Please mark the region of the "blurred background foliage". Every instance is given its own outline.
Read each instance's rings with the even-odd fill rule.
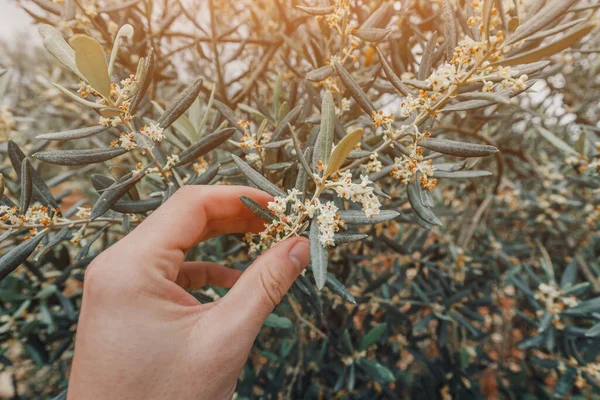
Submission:
[[[432,136],[493,146],[500,151],[483,159],[467,158],[440,178],[430,197],[444,226],[430,226],[412,212],[405,185],[385,174],[373,179],[385,194],[385,209],[401,213],[393,221],[352,229],[369,237],[334,247],[329,253],[329,279],[323,292],[315,290],[309,273],[302,277],[269,320],[258,338],[240,380],[236,398],[371,399],[600,399],[600,235],[600,122],[600,68],[597,0],[542,0],[401,0],[308,1],[300,0],[20,0],[16,2],[39,24],[54,26],[68,39],[75,34],[90,35],[110,54],[119,28],[130,23],[135,29],[132,37],[121,41],[113,74],[121,80],[137,72],[140,58],[153,59],[152,81],[138,107],[144,122],[159,121],[163,109],[191,83],[196,82],[195,105],[171,127],[163,148],[189,148],[189,123],[199,137],[227,126],[240,130],[239,120],[251,121],[253,131],[266,119],[269,131],[286,130],[290,121],[305,147],[314,146],[323,92],[331,89],[343,110],[337,117],[343,128],[363,126],[373,138],[381,134],[333,63],[341,61],[373,104],[402,124],[405,98],[386,70],[385,63],[412,93],[427,89],[429,73],[445,63],[449,43],[454,45],[466,35],[481,41],[481,14],[488,5],[506,39],[537,24],[520,48],[506,49],[506,59],[568,39],[573,26],[590,27],[564,51],[540,53],[513,68],[529,73],[528,90],[514,98],[474,96],[484,82],[472,83],[449,99],[453,112],[442,112],[422,125]],[[12,230],[5,219],[0,230],[0,252],[3,268],[9,265],[8,252],[40,238],[25,256],[0,281],[0,356],[4,385],[2,396],[24,399],[65,397],[85,268],[97,254],[139,223],[149,210],[119,203],[100,220],[57,228],[41,238],[38,231]],[[76,166],[53,165],[30,158],[15,171],[13,159],[19,147],[28,156],[38,152],[108,146],[108,142],[95,135],[73,142],[39,139],[40,134],[98,126],[98,112],[64,95],[53,82],[73,91],[81,89],[74,74],[55,61],[43,47],[20,45],[14,41],[0,43],[0,166],[4,189],[3,205],[27,201],[27,175],[41,176],[65,219],[87,218],[102,191],[136,167],[136,159]],[[227,142],[193,165],[179,169],[182,179],[212,184],[247,183],[228,154],[244,152]],[[192,250],[187,257],[215,261],[243,269],[252,261],[241,237],[214,238]],[[290,155],[290,141],[262,152],[261,173],[282,187],[292,187],[300,167]],[[130,202],[139,201],[140,192],[157,205],[172,194],[158,179],[146,179],[128,192]],[[336,26],[352,23],[364,28],[355,46]],[[225,293],[216,287],[193,292],[202,301],[212,301]],[[388,149],[381,155],[385,166],[392,165],[398,150]],[[31,178],[29,192],[36,200],[40,184]],[[103,139],[119,140],[119,130],[111,127]],[[561,6],[566,9],[542,24],[538,22]],[[341,9],[350,10],[336,22],[329,16]],[[372,152],[377,143],[365,140],[361,149]]]

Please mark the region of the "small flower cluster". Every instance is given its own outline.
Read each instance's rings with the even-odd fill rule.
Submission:
[[[244,133],[243,137],[241,138],[240,142],[233,142],[234,144],[243,149],[254,150],[260,150],[260,145],[259,140],[250,130],[251,122],[246,120],[241,120],[237,122],[237,126],[243,129]]]
[[[340,197],[351,201],[361,203],[364,213],[368,216],[372,218],[380,213],[381,204],[374,192],[374,188],[370,186],[372,183],[367,176],[361,175],[361,183],[357,184],[352,182],[352,174],[349,170],[341,173],[335,181],[330,181],[326,182],[326,187],[332,187]]]
[[[86,82],[82,80],[82,81],[79,82],[79,87],[77,91],[82,98],[87,99],[91,96],[97,97],[101,97],[101,95],[96,91]]]
[[[246,240],[249,244],[251,254],[270,248],[275,244],[287,238],[300,233],[305,222],[316,217],[320,235],[320,242],[325,246],[335,246],[334,235],[344,225],[339,214],[339,210],[333,202],[321,203],[319,199],[307,200],[301,200],[302,193],[298,189],[289,190],[286,197],[275,197],[273,201],[268,203],[268,207],[275,219],[270,223],[265,225],[265,229],[257,235],[251,234],[246,234]],[[292,212],[286,213],[289,208]]]
[[[424,189],[429,190],[433,190],[437,184],[437,179],[432,178],[434,172],[434,168],[432,164],[432,160],[425,160],[423,154],[423,148],[418,146],[418,142],[423,138],[430,136],[429,132],[420,133],[418,130],[415,134],[415,141],[409,144],[408,148],[411,154],[400,157],[396,157],[390,175],[399,181],[403,184],[407,184],[413,181],[417,176]]]
[[[40,207],[31,207],[24,213],[20,213],[17,207],[11,207],[3,205],[0,208],[0,223],[6,224],[17,228],[26,225],[39,225],[48,226],[53,224],[57,209],[53,217],[50,216],[50,209],[44,206]]]
[[[337,206],[332,202],[328,202],[324,204],[319,204],[319,208],[318,206],[319,213],[317,217],[317,222],[320,235],[319,239],[321,244],[326,247],[335,246],[334,236],[335,234],[343,223],[340,219],[338,212],[339,210]]]
[[[555,283],[541,283],[538,287],[534,294],[534,298],[544,304],[544,309],[538,311],[539,317],[546,311],[550,312],[553,316],[553,324],[558,329],[564,329],[564,324],[560,319],[560,315],[566,308],[575,307],[578,303],[576,296],[565,296],[563,292],[559,289]]]
[[[140,129],[140,133],[141,133],[151,139],[155,142],[159,142],[165,139],[164,129],[162,128],[158,125],[154,123],[150,123],[152,124],[144,126]]]
[[[526,83],[529,78],[527,74],[523,74],[516,78],[517,72],[510,67],[499,67],[497,73],[499,77],[503,79],[500,84],[494,84],[494,82],[483,79],[484,83],[483,92],[491,92],[496,91],[500,89],[510,89],[514,93],[525,90],[526,88]]]
[[[383,163],[379,160],[378,156],[379,157],[378,153],[375,151],[369,157],[369,161],[365,164],[361,165],[361,166],[365,172],[369,173],[378,172],[383,168]]]
[[[390,124],[394,121],[394,116],[390,114],[386,114],[381,110],[377,111],[373,111],[371,117],[373,121],[375,127],[378,128],[378,127]]]
[[[204,157],[200,157],[193,165],[194,172],[198,175],[202,175],[208,169],[209,165],[205,158]]]

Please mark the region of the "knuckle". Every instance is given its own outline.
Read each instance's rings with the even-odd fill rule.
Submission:
[[[283,288],[284,282],[282,277],[270,264],[260,270],[260,280],[263,290],[266,295],[266,298],[268,298],[268,303],[269,307],[273,308],[279,304],[283,298],[284,292]]]
[[[191,185],[186,185],[177,190],[173,197],[183,200],[192,198],[198,195],[199,189],[198,187],[190,186]]]
[[[84,290],[87,291],[88,295],[105,294],[110,291],[116,289],[116,280],[111,275],[113,274],[110,265],[110,257],[106,251],[98,255],[94,260],[86,269],[84,273]]]

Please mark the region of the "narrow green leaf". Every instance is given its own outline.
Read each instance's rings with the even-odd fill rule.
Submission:
[[[376,215],[372,217],[367,216],[362,210],[344,210],[340,212],[340,219],[344,221],[346,224],[361,225],[366,225],[379,223],[386,222],[390,221],[396,218],[401,214],[397,212],[389,210],[381,210],[380,214]]]
[[[109,127],[99,125],[90,127],[82,128],[60,132],[48,133],[37,135],[35,139],[46,140],[52,140],[65,141],[84,138],[96,135],[109,129]]]
[[[387,327],[387,323],[382,323],[372,328],[361,340],[359,347],[360,350],[366,350],[370,346],[378,341],[381,337],[385,331]]]
[[[335,123],[335,106],[333,97],[330,91],[327,91],[324,96],[322,101],[321,116],[321,122],[319,135],[320,151],[321,160],[324,166],[328,165],[333,146],[334,131]]]
[[[455,48],[458,46],[457,37],[457,29],[455,15],[449,0],[442,0],[442,6],[444,15],[445,29],[446,48],[447,56],[447,60],[450,61],[453,57]]]
[[[70,70],[81,79],[85,81],[85,78],[78,68],[75,59],[75,52],[71,46],[66,42],[59,30],[50,25],[43,24],[39,26],[38,31],[43,38],[43,44],[46,49],[57,61]]]
[[[425,138],[419,142],[419,145],[427,149],[441,153],[458,157],[484,157],[495,154],[498,150],[495,146],[467,143],[445,139],[435,138]]]
[[[310,226],[309,236],[310,250],[312,270],[318,290],[322,290],[326,284],[328,264],[328,249],[322,245],[319,238],[319,232],[317,220],[315,217]]]
[[[179,161],[176,165],[184,165],[194,161],[221,145],[223,143],[231,138],[235,132],[235,128],[226,128],[207,135],[179,154]]]
[[[578,153],[569,145],[553,133],[547,129],[541,126],[536,126],[536,131],[545,139],[555,147],[560,150],[568,154],[578,155]]]
[[[379,47],[377,47],[377,50],[379,57],[381,63],[385,73],[389,81],[399,93],[405,96],[412,95],[412,91],[408,88],[396,74],[386,59],[385,56]]]
[[[367,238],[368,236],[367,234],[355,233],[336,233],[334,236],[334,240],[336,244],[349,243],[359,241],[361,241]]]
[[[287,329],[293,327],[293,324],[291,320],[285,317],[279,316],[271,312],[265,321],[265,326],[272,327],[270,328]]]
[[[416,79],[423,80],[427,79],[430,75],[433,62],[433,59],[437,43],[437,32],[434,31],[431,37],[425,47],[421,61],[418,74]]]
[[[4,279],[31,255],[46,234],[39,234],[31,239],[22,242],[10,250],[0,258],[0,281]]]
[[[268,180],[258,172],[237,156],[233,154],[231,154],[233,160],[241,171],[248,179],[251,182],[255,185],[260,189],[265,191],[273,196],[285,197],[285,193],[275,185]]]
[[[505,45],[509,45],[525,38],[537,32],[562,15],[578,0],[551,0],[540,10],[517,29],[506,41]]]
[[[26,158],[22,160],[21,167],[20,181],[21,185],[20,208],[22,214],[25,214],[28,209],[32,199],[33,186],[32,177],[32,172],[33,168]]]
[[[60,207],[48,187],[37,171],[33,168],[32,172],[32,176],[34,195],[42,204],[50,207],[55,210]],[[16,143],[11,140],[9,140],[7,145],[8,155],[12,165],[15,170],[18,179],[21,179],[20,175],[21,171],[21,164],[26,157],[23,152]]]
[[[103,162],[117,157],[127,153],[127,150],[120,148],[99,148],[101,149],[81,150],[69,150],[47,151],[36,153],[32,156],[44,162],[57,165],[70,166],[79,166]]]
[[[199,94],[202,87],[203,78],[198,78],[191,84],[172,101],[169,104],[166,109],[157,122],[161,128],[165,129],[169,127],[183,115],[186,110],[190,107]],[[195,131],[189,122],[189,126],[194,130],[194,135],[191,135],[191,132],[184,132],[190,141],[194,141]]]
[[[109,77],[112,76],[114,65],[116,61],[120,45],[120,41],[123,36],[129,39],[132,39],[134,32],[134,28],[129,24],[125,24],[120,28],[114,41],[114,42],[108,67],[108,73]]]
[[[346,301],[352,304],[356,305],[357,303],[355,298],[339,280],[335,276],[330,273],[327,273],[327,277],[326,284],[327,287]]]
[[[139,172],[134,176],[130,177],[126,176],[113,184],[106,190],[102,193],[92,209],[91,218],[93,220],[98,218],[104,214],[139,182],[145,175],[145,170],[147,170],[149,166]]]
[[[158,197],[139,200],[120,200],[113,204],[110,208],[115,211],[125,214],[129,214],[144,213],[156,210],[162,203],[162,198]]]
[[[428,208],[423,205],[419,191],[416,185],[421,184],[416,180],[407,185],[407,192],[408,198],[412,208],[419,217],[425,221],[433,225],[443,226],[442,221],[436,216],[432,210]]]
[[[252,199],[246,196],[240,196],[240,199],[245,206],[255,215],[260,218],[270,223],[274,221],[275,217],[269,210],[269,209],[263,206]]]
[[[328,65],[324,66],[323,66],[311,71],[307,74],[305,78],[310,81],[315,82],[320,82],[328,78],[335,72],[334,68]]]
[[[359,28],[353,35],[365,41],[370,42],[379,42],[385,39],[392,31],[394,30],[390,28],[386,29],[374,28]]]
[[[358,105],[371,117],[376,110],[375,106],[372,103],[368,98],[366,94],[360,86],[348,71],[340,64],[336,62],[335,67],[344,85]]]

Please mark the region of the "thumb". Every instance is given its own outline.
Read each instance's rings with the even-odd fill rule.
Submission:
[[[234,320],[243,324],[248,329],[259,330],[268,316],[282,299],[296,279],[308,264],[310,259],[308,239],[300,237],[294,237],[279,243],[261,256],[244,272],[230,291],[222,300],[221,304],[226,310],[227,314],[236,316]]]

